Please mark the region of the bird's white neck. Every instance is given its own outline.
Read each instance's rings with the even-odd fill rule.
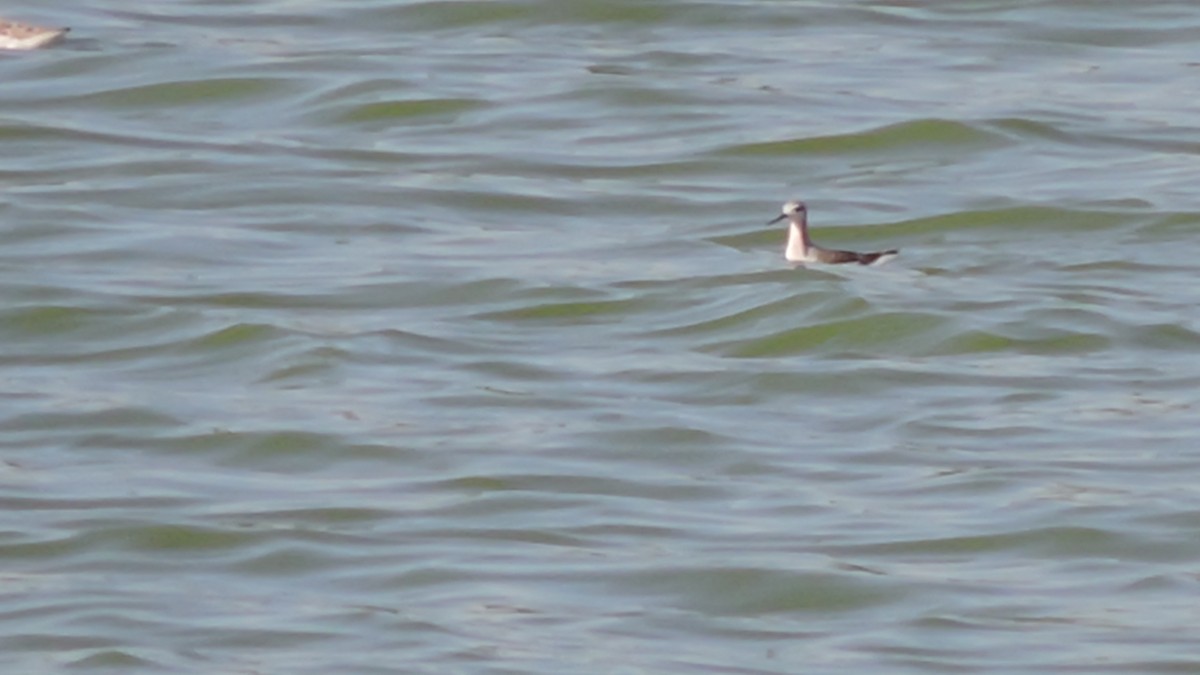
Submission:
[[[810,250],[813,245],[808,232],[806,220],[803,216],[790,219],[787,242],[785,252],[785,258],[789,261],[798,262],[810,260]]]

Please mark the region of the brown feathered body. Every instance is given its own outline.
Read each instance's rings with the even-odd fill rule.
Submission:
[[[813,243],[808,230],[806,205],[800,201],[789,201],[784,205],[782,214],[771,222],[776,222],[785,218],[789,219],[788,234],[784,257],[790,262],[803,263],[842,264],[856,263],[862,265],[882,264],[899,254],[899,249],[891,249],[883,251],[864,253],[824,248]]]

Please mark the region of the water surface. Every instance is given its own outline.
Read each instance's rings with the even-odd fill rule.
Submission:
[[[12,672],[661,673],[1191,672],[1200,668],[1195,648],[1200,458],[1193,429],[1200,388],[1195,182],[1199,19],[1189,3],[977,2],[515,2],[173,3],[144,9],[102,1],[32,8],[20,18],[75,28],[61,48],[1,58],[0,359],[1,650]],[[790,269],[782,259],[783,231],[765,224],[787,198],[807,199],[817,241],[846,249],[902,248],[886,268]]]

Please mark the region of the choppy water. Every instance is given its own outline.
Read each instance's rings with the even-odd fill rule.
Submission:
[[[1200,492],[1197,198],[1200,16],[1191,2],[621,2],[599,1],[122,3],[95,1],[32,6],[19,18],[75,27],[61,48],[0,58],[0,402],[0,657],[6,672],[367,673],[653,673],[1200,672]],[[883,269],[789,269],[782,260],[782,229],[763,225],[789,197],[808,199],[818,241],[847,248],[902,247],[902,257]]]

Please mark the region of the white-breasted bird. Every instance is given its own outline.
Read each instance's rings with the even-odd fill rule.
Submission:
[[[31,50],[51,45],[63,39],[70,28],[56,28],[46,27],[0,19],[0,50]]]
[[[898,248],[878,252],[862,253],[850,251],[826,249],[813,243],[808,231],[806,203],[794,199],[784,204],[781,215],[772,220],[767,224],[773,224],[785,218],[789,220],[788,236],[785,251],[785,257],[789,262],[836,264],[856,263],[863,265],[875,265],[884,263],[899,254]]]

